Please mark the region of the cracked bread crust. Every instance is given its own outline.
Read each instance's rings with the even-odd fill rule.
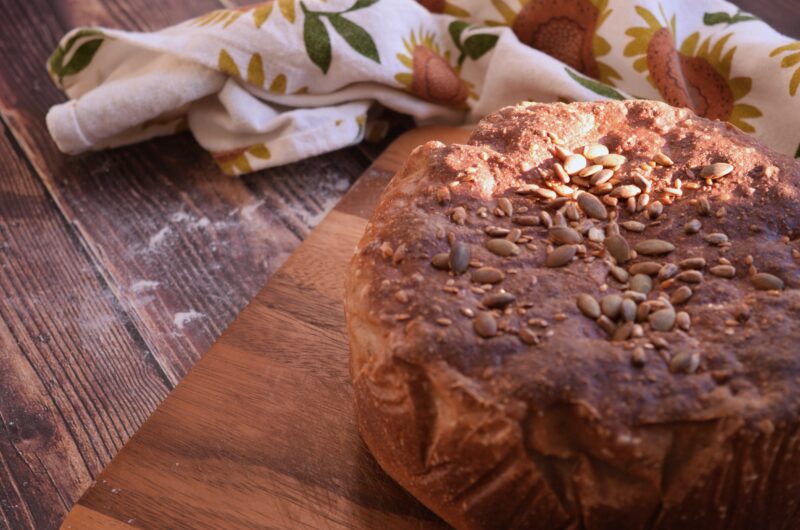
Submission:
[[[800,164],[728,126],[655,101],[523,105],[504,108],[480,122],[466,145],[425,144],[415,150],[384,193],[353,258],[346,282],[345,306],[351,347],[351,368],[360,433],[382,467],[415,496],[456,528],[587,528],[800,528],[800,224]],[[644,233],[621,232],[633,248],[644,239],[665,239],[677,247],[668,256],[639,256],[623,266],[652,259],[665,264],[702,256],[709,264],[683,309],[691,315],[691,328],[657,332],[642,321],[643,336],[615,342],[576,306],[576,297],[584,292],[598,298],[627,288],[608,274],[611,262],[604,250],[590,245],[565,267],[545,267],[547,228],[517,224],[514,219],[564,207],[563,202],[518,193],[522,185],[545,185],[555,163],[554,139],[571,149],[598,142],[627,158],[615,177],[625,184],[634,167],[664,152],[675,164],[651,167],[652,197],[667,201],[678,180],[700,184],[683,190],[655,221],[617,205],[617,222],[636,220],[647,223]],[[486,311],[484,295],[502,289],[516,297],[506,308],[492,310],[499,331],[487,339],[477,335],[473,316]],[[486,249],[488,227],[519,228],[526,239],[518,255],[501,257]],[[450,239],[469,245],[471,270],[458,275],[431,267],[432,256],[451,251]],[[755,290],[749,265],[780,278],[785,288],[777,292]],[[491,266],[505,273],[498,285],[480,287],[469,280],[477,266]],[[702,167],[715,162],[731,163],[734,172],[714,182],[699,178]],[[691,352],[700,360],[691,374],[674,370],[672,359]],[[733,278],[718,277],[708,272],[722,257],[737,270]],[[730,246],[710,246],[703,235],[725,232]],[[673,292],[681,283],[654,280],[654,292]],[[510,217],[496,211],[500,197],[508,197],[515,211]],[[702,220],[701,234],[686,234],[684,224],[693,217]],[[696,202],[704,196],[711,204],[710,216],[698,216]],[[642,367],[631,362],[631,351],[640,346],[646,357]],[[574,227],[587,223],[606,230],[608,223],[580,216]],[[464,224],[453,223],[452,212],[459,206],[467,212]],[[522,341],[523,329],[535,334],[538,344]]]

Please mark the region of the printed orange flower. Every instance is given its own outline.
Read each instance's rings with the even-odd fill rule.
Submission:
[[[395,79],[409,91],[421,98],[431,102],[458,107],[467,107],[467,101],[469,97],[477,98],[472,89],[472,84],[461,79],[459,73],[460,68],[452,66],[450,52],[446,51],[442,53],[433,33],[424,33],[421,29],[417,35],[412,31],[408,39],[403,39],[406,54],[398,53],[397,58],[409,71],[396,74]]]
[[[632,38],[624,50],[625,57],[638,57],[633,64],[635,71],[648,72],[648,80],[668,103],[675,106],[690,108],[699,115],[712,119],[726,120],[747,132],[754,132],[755,128],[745,120],[762,116],[761,111],[751,105],[740,102],[751,91],[752,79],[748,77],[731,77],[731,68],[736,47],[732,47],[725,51],[725,47],[732,34],[726,34],[714,42],[711,35],[701,42],[699,31],[689,35],[677,50],[675,45],[676,21],[674,14],[669,21],[663,11],[664,25],[647,9],[637,6],[636,11],[648,25],[628,29],[625,34]]]
[[[416,0],[429,11],[433,13],[441,13],[463,18],[470,16],[470,13],[464,9],[452,3],[445,0]]]
[[[577,71],[611,85],[614,79],[621,80],[621,75],[609,65],[597,59],[610,53],[611,47],[607,40],[596,33],[598,29],[612,12],[608,7],[609,0],[518,0],[522,8],[516,11],[503,0],[491,0],[494,6],[503,18],[503,21],[487,20],[485,24],[510,26],[520,41],[525,44],[550,55],[568,65]]]
[[[263,160],[267,160],[271,158],[271,153],[265,144],[257,144],[246,148],[236,149],[228,151],[216,152],[211,153],[215,161],[223,172],[229,176],[234,176],[248,173],[253,171],[250,161],[250,157]]]
[[[795,95],[800,85],[800,42],[794,42],[779,47],[775,49],[770,53],[770,58],[788,52],[792,52],[783,57],[780,64],[781,68],[789,68],[796,67],[789,83],[789,92],[791,96]]]

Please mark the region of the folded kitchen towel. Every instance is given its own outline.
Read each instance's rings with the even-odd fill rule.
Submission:
[[[79,28],[66,35],[47,63],[50,74],[71,99],[50,109],[46,123],[60,150],[72,154],[135,142],[189,128],[202,147],[209,151],[225,173],[233,175],[291,162],[360,142],[364,134],[367,109],[375,102],[412,116],[419,122],[471,123],[499,107],[524,100],[549,101],[638,98],[661,99],[714,119],[726,120],[783,152],[796,154],[800,140],[800,43],[781,35],[760,20],[721,0],[682,2],[647,0],[277,0],[235,9],[221,9],[156,32],[143,33],[101,28]]]

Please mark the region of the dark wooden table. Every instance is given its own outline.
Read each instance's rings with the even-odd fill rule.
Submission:
[[[143,30],[155,29],[221,6],[217,0],[172,1],[146,0],[0,0],[0,117],[0,387],[0,528],[55,528],[84,489],[292,251],[360,175],[381,146],[360,146],[238,179],[222,178],[210,158],[185,134],[106,152],[73,157],[62,156],[50,140],[43,119],[49,106],[65,98],[48,79],[43,64],[61,36],[73,26],[92,24]],[[737,1],[784,32],[800,36],[800,11],[793,0]]]

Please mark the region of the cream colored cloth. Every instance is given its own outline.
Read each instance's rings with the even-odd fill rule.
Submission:
[[[315,0],[277,0],[245,8],[220,10],[153,33],[139,33],[101,28],[76,29],[64,37],[47,65],[52,77],[66,91],[70,101],[51,108],[46,118],[50,132],[61,151],[72,154],[135,142],[189,128],[201,146],[210,152],[226,174],[238,174],[287,163],[357,143],[364,137],[366,113],[373,102],[415,117],[418,122],[474,122],[494,109],[523,100],[560,101],[642,97],[690,107],[703,116],[729,121],[781,151],[794,155],[800,143],[800,43],[781,35],[761,21],[720,0],[667,1],[579,0]]]

